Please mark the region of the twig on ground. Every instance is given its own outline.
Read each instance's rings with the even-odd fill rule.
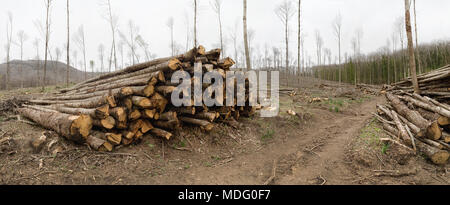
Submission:
[[[277,160],[274,160],[273,165],[272,171],[272,175],[265,181],[263,185],[267,185],[273,181],[276,176],[276,170],[277,164]]]

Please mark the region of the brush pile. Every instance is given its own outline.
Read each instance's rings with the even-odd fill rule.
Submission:
[[[152,136],[169,140],[175,132],[185,125],[196,126],[205,131],[210,131],[215,127],[213,122],[222,122],[234,126],[241,115],[250,116],[255,112],[255,108],[248,106],[220,106],[214,107],[200,106],[176,107],[172,105],[171,94],[176,90],[178,85],[170,82],[171,77],[175,71],[182,70],[186,71],[193,76],[194,66],[204,72],[211,71],[216,71],[225,77],[225,73],[236,63],[230,58],[220,58],[221,50],[215,49],[207,52],[200,46],[180,55],[166,58],[162,58],[128,67],[122,70],[106,74],[87,80],[69,88],[61,90],[57,93],[37,99],[29,100],[16,110],[22,115],[30,119],[44,127],[53,130],[68,139],[80,143],[87,143],[91,148],[101,151],[113,151],[114,147],[120,145],[129,145],[140,141],[144,135],[150,134]],[[203,93],[212,84],[202,83],[200,86]],[[192,87],[199,82],[197,78],[191,77]],[[246,93],[246,102],[248,102],[248,93]]]
[[[450,105],[448,104],[450,97],[450,66],[445,67],[422,75],[418,78],[422,95],[413,93],[412,85],[409,79],[391,86],[387,86],[386,97],[389,103],[385,105],[377,105],[377,114],[374,114],[383,125],[384,130],[391,136],[393,141],[400,143],[412,149],[417,153],[418,150],[425,155],[435,164],[442,165],[447,163],[450,155]]]

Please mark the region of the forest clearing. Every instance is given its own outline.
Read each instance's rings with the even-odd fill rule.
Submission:
[[[79,10],[80,2],[44,0],[45,18],[33,21],[38,33],[32,48],[24,29],[14,35],[16,27],[25,21],[20,16],[17,25],[11,11],[7,13],[5,50],[5,63],[0,65],[0,185],[450,185],[450,42],[444,30],[431,31],[416,18],[435,23],[424,15],[436,8],[420,1],[416,10],[416,0],[404,0],[391,4],[398,10],[383,17],[358,14],[373,21],[393,22],[392,31],[385,31],[362,20],[346,21],[339,8],[347,8],[350,0],[345,0],[333,6],[332,18],[326,15],[327,31],[317,19],[309,19],[311,2],[299,0],[282,0],[258,4],[251,0],[244,0],[232,3],[219,0],[190,0],[183,17],[179,15],[178,0],[172,0],[176,7],[163,26],[143,21],[139,7],[131,13],[121,1],[104,0],[86,10],[99,7],[103,24],[100,29],[97,17],[89,17]],[[153,15],[170,15],[162,7],[169,3],[157,3]],[[126,25],[119,20],[119,14],[132,16]],[[225,13],[231,8],[239,8],[238,12]],[[72,21],[80,26],[73,31]],[[419,40],[419,31],[424,33],[423,40]],[[236,17],[234,24],[230,22],[230,16]],[[310,26],[321,27],[311,32]],[[265,14],[268,7],[272,16]],[[276,19],[277,25],[267,19]]]

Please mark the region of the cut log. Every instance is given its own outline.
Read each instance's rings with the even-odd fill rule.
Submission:
[[[165,96],[170,96],[172,93],[176,88],[175,86],[157,86],[156,89],[157,92],[160,93]]]
[[[417,100],[409,96],[403,96],[399,98],[409,102],[410,102],[416,106],[420,107],[427,110],[434,112],[446,117],[450,117],[450,110],[434,105],[431,104],[431,105],[422,101]]]
[[[122,131],[122,133],[123,139],[121,140],[126,139],[132,140],[134,137],[135,133],[131,131],[126,130]]]
[[[156,92],[150,99],[151,103],[159,112],[160,113],[164,112],[166,107],[168,103],[168,100],[158,93]]]
[[[141,108],[145,108],[144,109],[153,107],[152,101],[150,101],[150,99],[145,97],[137,96],[132,96],[132,99],[131,97],[133,104],[133,105],[137,106]]]
[[[138,109],[133,109],[128,116],[131,121],[137,120],[137,119],[141,118],[142,114],[141,113]]]
[[[125,122],[127,119],[127,113],[125,112],[125,108],[120,107],[116,107],[116,108],[111,109],[109,114],[115,118],[119,122]]]
[[[196,113],[196,108],[192,106],[188,107],[178,107],[172,108],[170,109],[180,114],[193,115]]]
[[[152,124],[147,120],[142,120],[143,124],[142,122],[141,131],[143,134],[144,134],[148,132],[149,131],[154,128]]]
[[[203,113],[199,113],[195,114],[195,118],[207,120],[211,122],[213,122],[221,115],[215,112],[201,112]]]
[[[29,108],[20,108],[16,110],[22,115],[26,117],[39,124],[45,128],[50,129],[65,137],[69,140],[80,143],[84,143],[85,139],[89,134],[92,128],[92,118],[87,115],[82,115],[78,116],[61,113],[56,111],[52,112],[46,112],[41,110],[37,110]]]
[[[440,116],[437,121],[440,126],[443,126],[450,125],[450,118],[448,117]]]
[[[200,127],[201,129],[207,131],[211,131],[213,129],[214,125],[211,123],[207,121],[203,120],[195,119],[196,118],[183,117],[179,117],[179,119],[183,122],[193,125],[201,126]]]
[[[170,140],[171,136],[172,138],[172,133],[166,131],[162,129],[157,128],[153,128],[150,132],[151,134],[157,137],[163,138],[167,140]]]
[[[107,141],[102,145],[104,146],[100,147],[98,151],[103,152],[112,152],[114,147],[112,144]]]
[[[106,147],[104,147],[104,145],[106,142],[106,141],[102,139],[97,137],[94,135],[89,135],[86,140],[87,144],[93,149],[98,151],[99,150],[103,147],[103,149],[106,149]]]
[[[433,163],[438,165],[442,165],[446,164],[450,155],[449,154],[446,150],[441,150],[437,148],[431,146],[421,142],[418,142],[417,145],[418,149],[428,157]]]
[[[146,109],[142,111],[142,114],[143,118],[150,119],[154,119],[156,114],[156,109]]]
[[[398,137],[404,141],[408,146],[412,146],[413,144],[412,140],[408,134],[406,129],[403,125],[398,117],[398,116],[396,112],[392,112],[393,120],[395,122],[398,132]]]
[[[110,133],[106,133],[106,137],[108,141],[109,142],[113,145],[120,145],[121,143],[122,138],[122,134]]]
[[[132,110],[133,104],[133,103],[130,97],[126,97],[128,98],[124,98],[122,102],[122,105],[127,108],[128,111]]]
[[[154,122],[154,126],[157,126],[155,127],[164,129],[168,130],[177,130],[181,129],[180,122],[177,120],[167,121],[159,120]]]
[[[450,143],[450,134],[446,132],[443,132],[443,133],[442,137],[444,142],[446,143]]]
[[[116,124],[116,123],[115,119],[111,116],[106,117],[108,118],[102,119],[94,119],[93,121],[93,125],[97,127],[102,128],[109,129],[109,130],[114,128]]]
[[[132,89],[132,93],[129,95],[134,95],[138,96],[149,97],[154,94],[155,90],[154,86],[152,85],[148,85],[146,86],[134,87],[130,88]]]
[[[159,119],[161,120],[168,121],[178,121],[177,114],[176,112],[170,111],[168,112],[166,112],[161,114]]]

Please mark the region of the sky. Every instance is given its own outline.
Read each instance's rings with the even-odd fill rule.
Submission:
[[[342,52],[352,54],[351,41],[357,29],[362,29],[361,52],[366,53],[374,52],[387,44],[387,40],[395,32],[394,23],[398,18],[404,16],[404,0],[302,0],[302,32],[305,37],[305,51],[315,60],[315,42],[314,33],[319,30],[324,40],[324,47],[331,49],[332,55],[336,56],[338,52],[337,42],[331,25],[337,14],[341,13],[343,19]],[[170,31],[166,24],[170,17],[174,17],[174,39],[185,51],[187,27],[193,25],[193,0],[111,0],[113,12],[119,17],[119,30],[127,34],[128,29],[128,23],[131,19],[139,28],[139,33],[149,44],[151,53],[159,57],[170,56]],[[24,59],[31,59],[36,57],[36,50],[33,45],[36,38],[40,39],[40,56],[43,57],[44,43],[34,22],[39,21],[45,24],[45,7],[44,0],[1,0],[0,15],[0,58],[3,63],[6,59],[6,53],[4,47],[6,43],[7,13],[11,12],[13,16],[13,40],[17,40],[17,32],[22,29],[29,37],[24,46]],[[105,18],[106,11],[101,0],[70,0],[71,35],[73,36],[79,26],[83,25],[85,31],[87,51],[87,61],[99,62],[98,45],[104,44],[108,53],[112,43],[110,26]],[[284,33],[283,26],[275,13],[275,8],[285,0],[248,0],[248,28],[254,32],[254,39],[252,43],[253,51],[263,53],[266,45],[270,48],[276,47],[284,50]],[[417,19],[419,39],[419,44],[432,42],[436,40],[448,40],[450,36],[450,0],[417,0]],[[219,30],[217,16],[211,8],[210,0],[199,0],[199,10],[197,28],[198,41],[208,49],[219,47]],[[242,34],[242,0],[223,0],[222,17],[226,48],[225,55],[234,56],[233,45],[230,36],[236,29],[239,39],[239,46],[243,45]],[[52,31],[49,43],[53,54],[56,47],[63,48],[67,37],[66,22],[66,0],[53,0],[51,13]],[[291,55],[296,55],[297,43],[297,17],[295,14],[290,23],[290,45]],[[20,50],[17,46],[13,46],[11,52],[12,59],[20,59]],[[296,11],[298,1],[291,0]],[[71,49],[78,49],[72,40]],[[78,61],[82,53],[78,50]],[[140,50],[141,61],[144,55]],[[64,50],[62,56],[66,55]]]

